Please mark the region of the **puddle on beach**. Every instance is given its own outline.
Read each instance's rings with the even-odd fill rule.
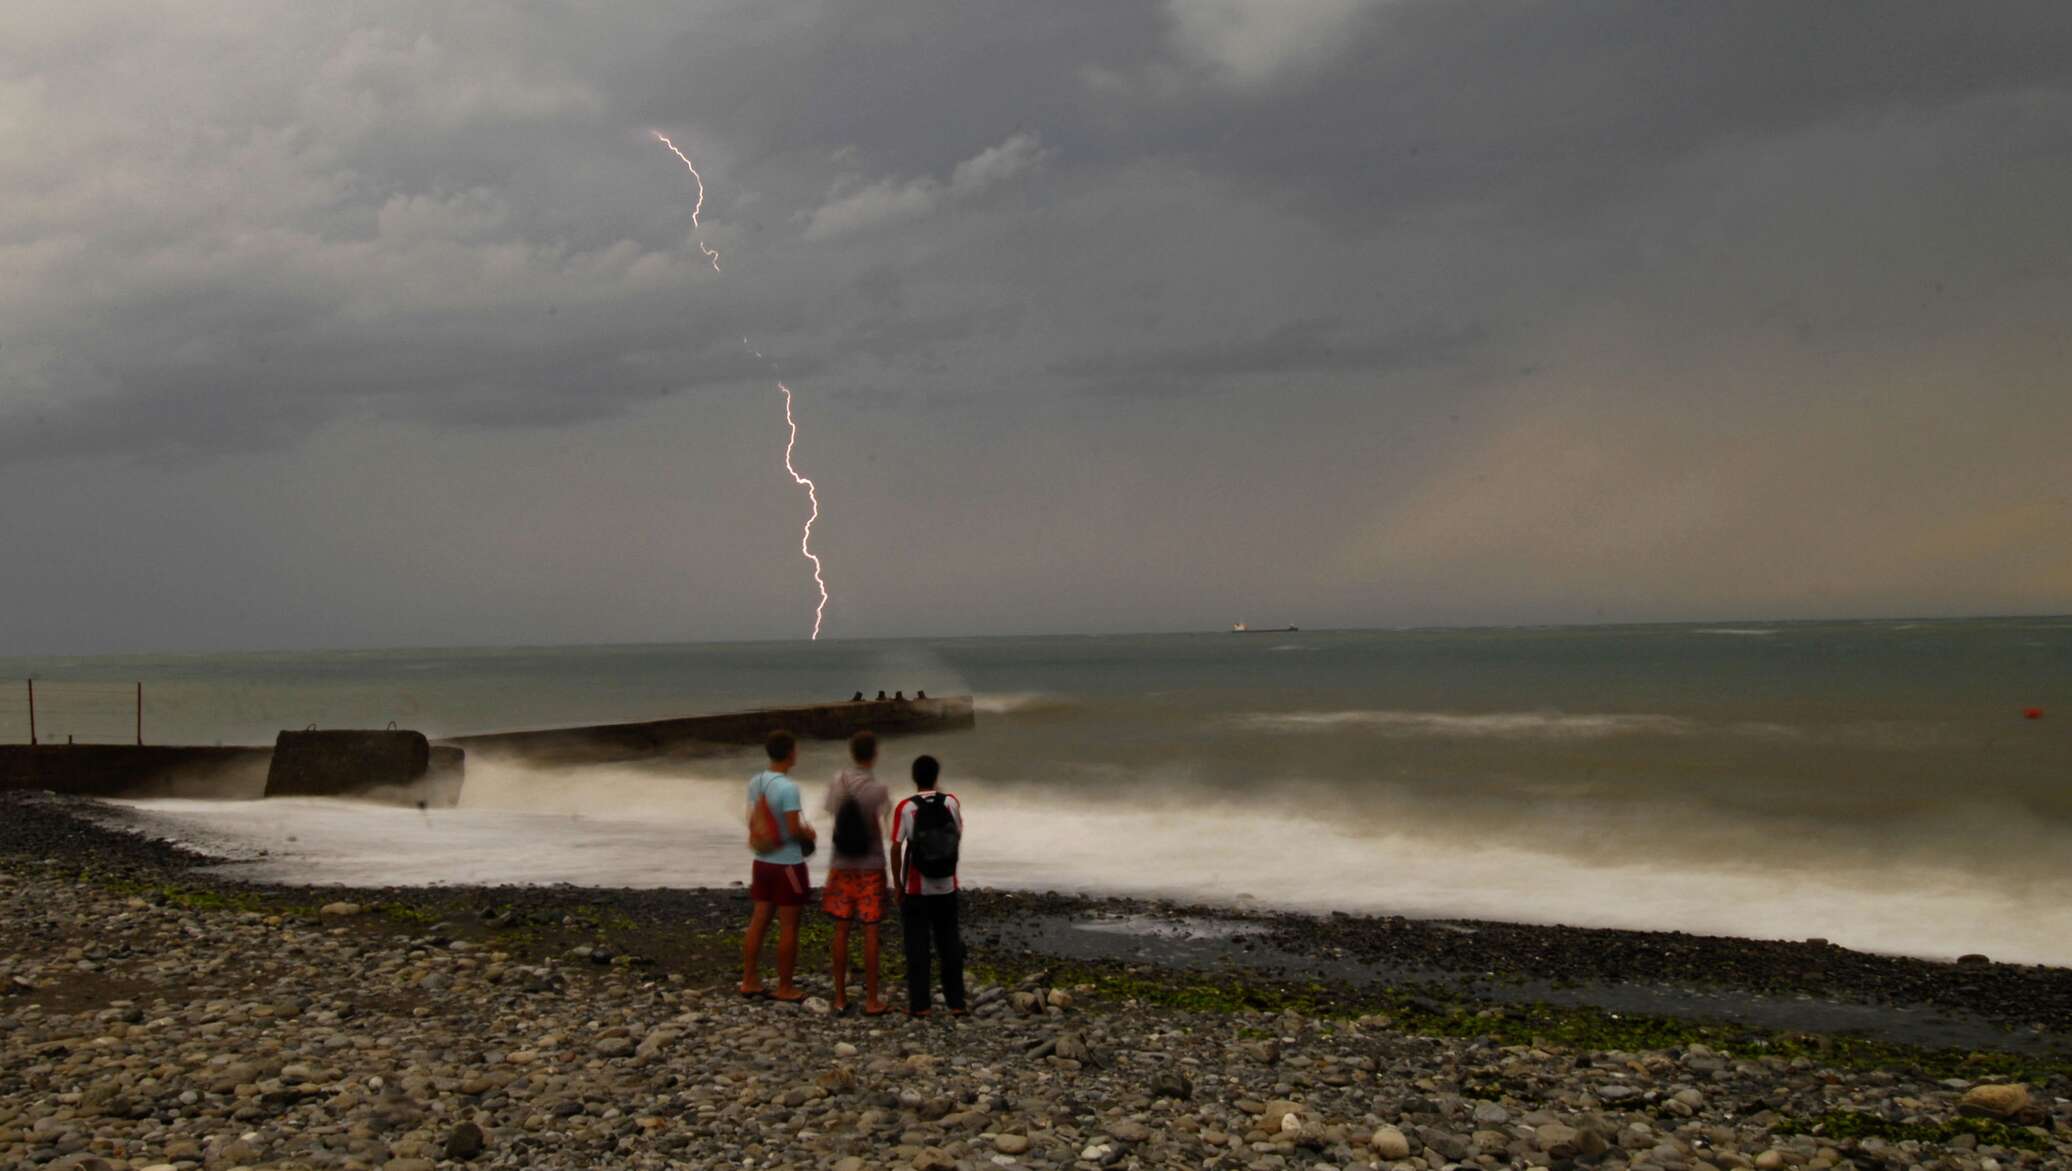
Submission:
[[[1130,915],[1121,917],[1071,921],[1070,929],[1103,934],[1183,941],[1225,941],[1266,934],[1268,928],[1262,924],[1204,916],[1175,916]]]

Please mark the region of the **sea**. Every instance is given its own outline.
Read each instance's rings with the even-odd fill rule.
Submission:
[[[974,885],[1169,898],[1214,905],[1658,929],[1769,938],[1824,938],[1851,948],[1945,958],[1976,951],[2007,962],[2072,963],[2072,617],[1959,620],[1734,623],[387,650],[0,660],[0,677],[35,678],[42,739],[130,740],[140,682],[143,738],[152,743],[265,744],[282,728],[404,727],[442,736],[843,700],[856,690],[976,696],[975,730],[887,741],[878,771],[899,792],[917,753],[933,753],[968,811],[963,877]],[[740,795],[758,752],[688,762],[551,770],[473,759],[456,809],[326,800],[154,800],[129,803],[156,830],[222,857],[229,871],[268,881],[357,885],[484,884],[723,887],[745,878]],[[811,812],[841,760],[840,745],[808,744],[798,772]],[[26,704],[0,700],[0,739],[26,740]]]

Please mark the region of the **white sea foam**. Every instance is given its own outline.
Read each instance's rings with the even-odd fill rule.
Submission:
[[[1361,831],[1304,812],[1317,806],[1131,803],[1116,793],[1095,801],[965,779],[957,788],[969,811],[964,873],[970,883],[1015,888],[1169,896],[1210,903],[1245,901],[1312,911],[1339,910],[1679,930],[1757,937],[1824,937],[1855,948],[1942,957],[1974,951],[2023,962],[2072,963],[2072,909],[2049,883],[2002,883],[1903,861],[1875,871],[1823,870],[1777,858],[1759,867],[1717,858],[1675,866],[1604,851],[1586,857],[1532,848],[1530,837],[1496,841],[1442,818],[1393,821],[1383,832]],[[590,769],[567,773],[472,767],[462,808],[433,810],[310,799],[228,802],[161,800],[132,803],[153,829],[229,859],[234,872],[259,880],[325,885],[548,884],[645,887],[730,885],[745,875],[737,776],[674,777],[629,770]],[[820,792],[809,784],[805,806],[816,819]]]
[[[1704,635],[1757,637],[1770,636],[1780,632],[1775,629],[1745,628],[1697,628],[1691,633]]]
[[[984,693],[974,696],[973,705],[976,712],[982,715],[1026,715],[1069,712],[1081,709],[1081,702],[1069,696],[1043,692],[1010,692],[1006,693]]]
[[[1255,712],[1235,717],[1235,722],[1248,730],[1287,733],[1332,731],[1354,727],[1402,737],[1589,738],[1636,734],[1675,735],[1688,733],[1699,727],[1691,721],[1668,715],[1641,713],[1625,714],[1601,713],[1517,712],[1464,713],[1394,710],[1345,710],[1329,711]]]

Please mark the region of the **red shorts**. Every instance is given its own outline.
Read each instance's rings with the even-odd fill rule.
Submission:
[[[810,893],[810,880],[807,866],[803,863],[784,865],[755,860],[753,864],[750,896],[753,902],[774,904],[778,906],[802,906],[807,903]]]
[[[860,921],[865,924],[877,924],[884,919],[887,886],[883,871],[830,869],[825,880],[822,905],[823,912],[836,919]]]

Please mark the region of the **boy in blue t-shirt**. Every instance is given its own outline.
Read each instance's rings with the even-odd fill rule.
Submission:
[[[794,984],[799,918],[810,893],[810,881],[805,861],[807,846],[818,838],[814,828],[802,821],[798,785],[787,775],[797,762],[796,741],[789,732],[774,731],[765,742],[770,767],[750,780],[747,791],[747,813],[754,856],[750,894],[754,907],[743,945],[744,976],[738,990],[745,997],[765,997],[793,1003],[806,997]],[[763,986],[759,961],[767,929],[773,914],[779,922],[777,966],[778,983],[774,994]]]

